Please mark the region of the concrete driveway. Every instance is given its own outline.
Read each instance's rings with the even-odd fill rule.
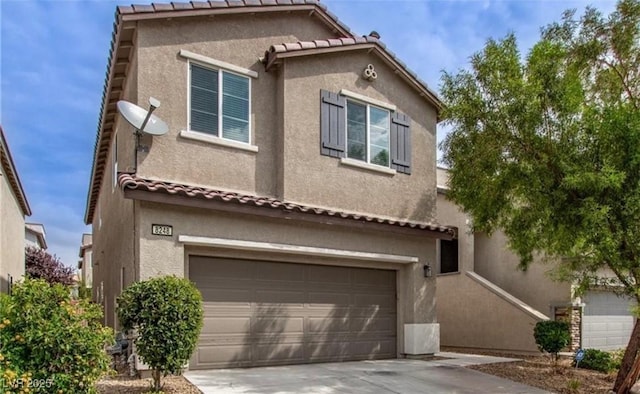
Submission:
[[[542,390],[468,369],[462,365],[469,365],[512,360],[493,357],[475,356],[469,356],[435,361],[405,360],[387,360],[313,364],[241,369],[225,369],[187,372],[184,376],[206,394],[213,393],[236,394],[240,393],[283,394],[316,393],[321,394],[354,393],[373,393],[377,394],[394,393],[400,394],[421,393],[493,393],[518,393],[537,394],[548,393]]]

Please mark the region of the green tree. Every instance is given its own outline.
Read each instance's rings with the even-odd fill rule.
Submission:
[[[552,355],[554,365],[557,365],[558,357],[558,353],[570,343],[571,339],[570,328],[570,324],[564,321],[539,321],[534,328],[534,338],[539,349],[547,352]]]
[[[124,330],[137,329],[138,336],[135,341],[137,351],[142,360],[153,369],[154,391],[159,393],[162,389],[161,378],[171,373],[180,373],[195,349],[203,322],[202,296],[191,281],[173,276],[166,276],[135,283],[125,289],[118,299],[117,316]]]
[[[444,163],[450,167],[450,197],[472,216],[475,230],[491,233],[499,228],[508,236],[510,248],[520,256],[522,269],[526,269],[536,253],[561,262],[556,269],[559,278],[577,283],[585,290],[595,284],[604,269],[613,274],[613,280],[596,284],[607,285],[640,302],[640,3],[636,0],[621,0],[610,15],[605,16],[595,9],[587,8],[583,16],[576,19],[574,10],[565,12],[561,21],[542,29],[541,38],[523,58],[512,34],[500,40],[488,40],[484,49],[471,57],[471,69],[443,74],[442,93],[446,107],[442,117],[453,127],[441,145]],[[624,391],[623,382],[637,357],[640,325],[636,323],[614,389]]]

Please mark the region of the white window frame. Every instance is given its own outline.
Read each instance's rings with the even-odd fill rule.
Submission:
[[[391,140],[391,121],[392,113],[395,109],[395,106],[371,99],[368,99],[364,96],[358,95],[354,93],[346,94],[344,89],[340,93],[346,96],[345,109],[345,159],[349,161],[355,161],[363,163],[369,166],[373,166],[385,169],[391,169],[391,150],[390,146]],[[370,152],[371,148],[370,127],[370,108],[373,107],[387,112],[389,116],[388,129],[389,137],[388,139],[389,143],[387,147],[388,157],[388,162],[387,166],[380,165],[371,162],[371,156]],[[362,160],[349,157],[348,150],[349,133],[348,116],[348,102],[351,101],[366,107],[366,160],[362,161]]]
[[[203,61],[204,56],[185,56],[185,51],[181,51],[180,55],[187,58],[187,76],[188,80],[187,87],[187,126],[185,133],[181,133],[181,136],[188,138],[190,133],[195,133],[234,144],[240,144],[244,146],[251,146],[253,137],[252,122],[252,88],[251,77],[258,74],[250,70],[245,70],[248,72],[237,72],[240,70],[244,70],[239,67],[233,66],[226,63],[209,59],[210,61]],[[219,135],[215,135],[200,131],[191,129],[191,64],[211,70],[217,71],[218,83],[218,123],[217,127]],[[223,82],[223,74],[224,72],[241,77],[246,78],[248,82],[248,141],[246,142],[223,137],[223,116],[222,111],[224,91]],[[215,140],[207,142],[216,143]],[[227,67],[222,67],[222,65],[227,65]],[[193,139],[198,139],[195,135]],[[229,145],[223,143],[221,145]]]

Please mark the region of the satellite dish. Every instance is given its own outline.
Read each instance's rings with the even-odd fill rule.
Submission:
[[[125,120],[129,123],[136,129],[136,133],[141,132],[152,135],[159,136],[164,134],[168,131],[168,127],[166,123],[156,116],[151,113],[160,106],[160,101],[152,97],[149,99],[150,109],[148,111],[132,103],[123,100],[117,101],[117,106],[118,110]]]

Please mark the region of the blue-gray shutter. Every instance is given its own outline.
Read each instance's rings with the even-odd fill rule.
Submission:
[[[346,99],[338,94],[323,90],[321,90],[321,117],[320,121],[321,137],[320,146],[322,155],[334,157],[345,157],[346,123],[346,116],[345,112],[346,104]]]
[[[411,132],[410,130],[411,120],[407,115],[396,112],[393,112],[391,118],[390,142],[391,154],[391,168],[400,173],[411,174]]]

